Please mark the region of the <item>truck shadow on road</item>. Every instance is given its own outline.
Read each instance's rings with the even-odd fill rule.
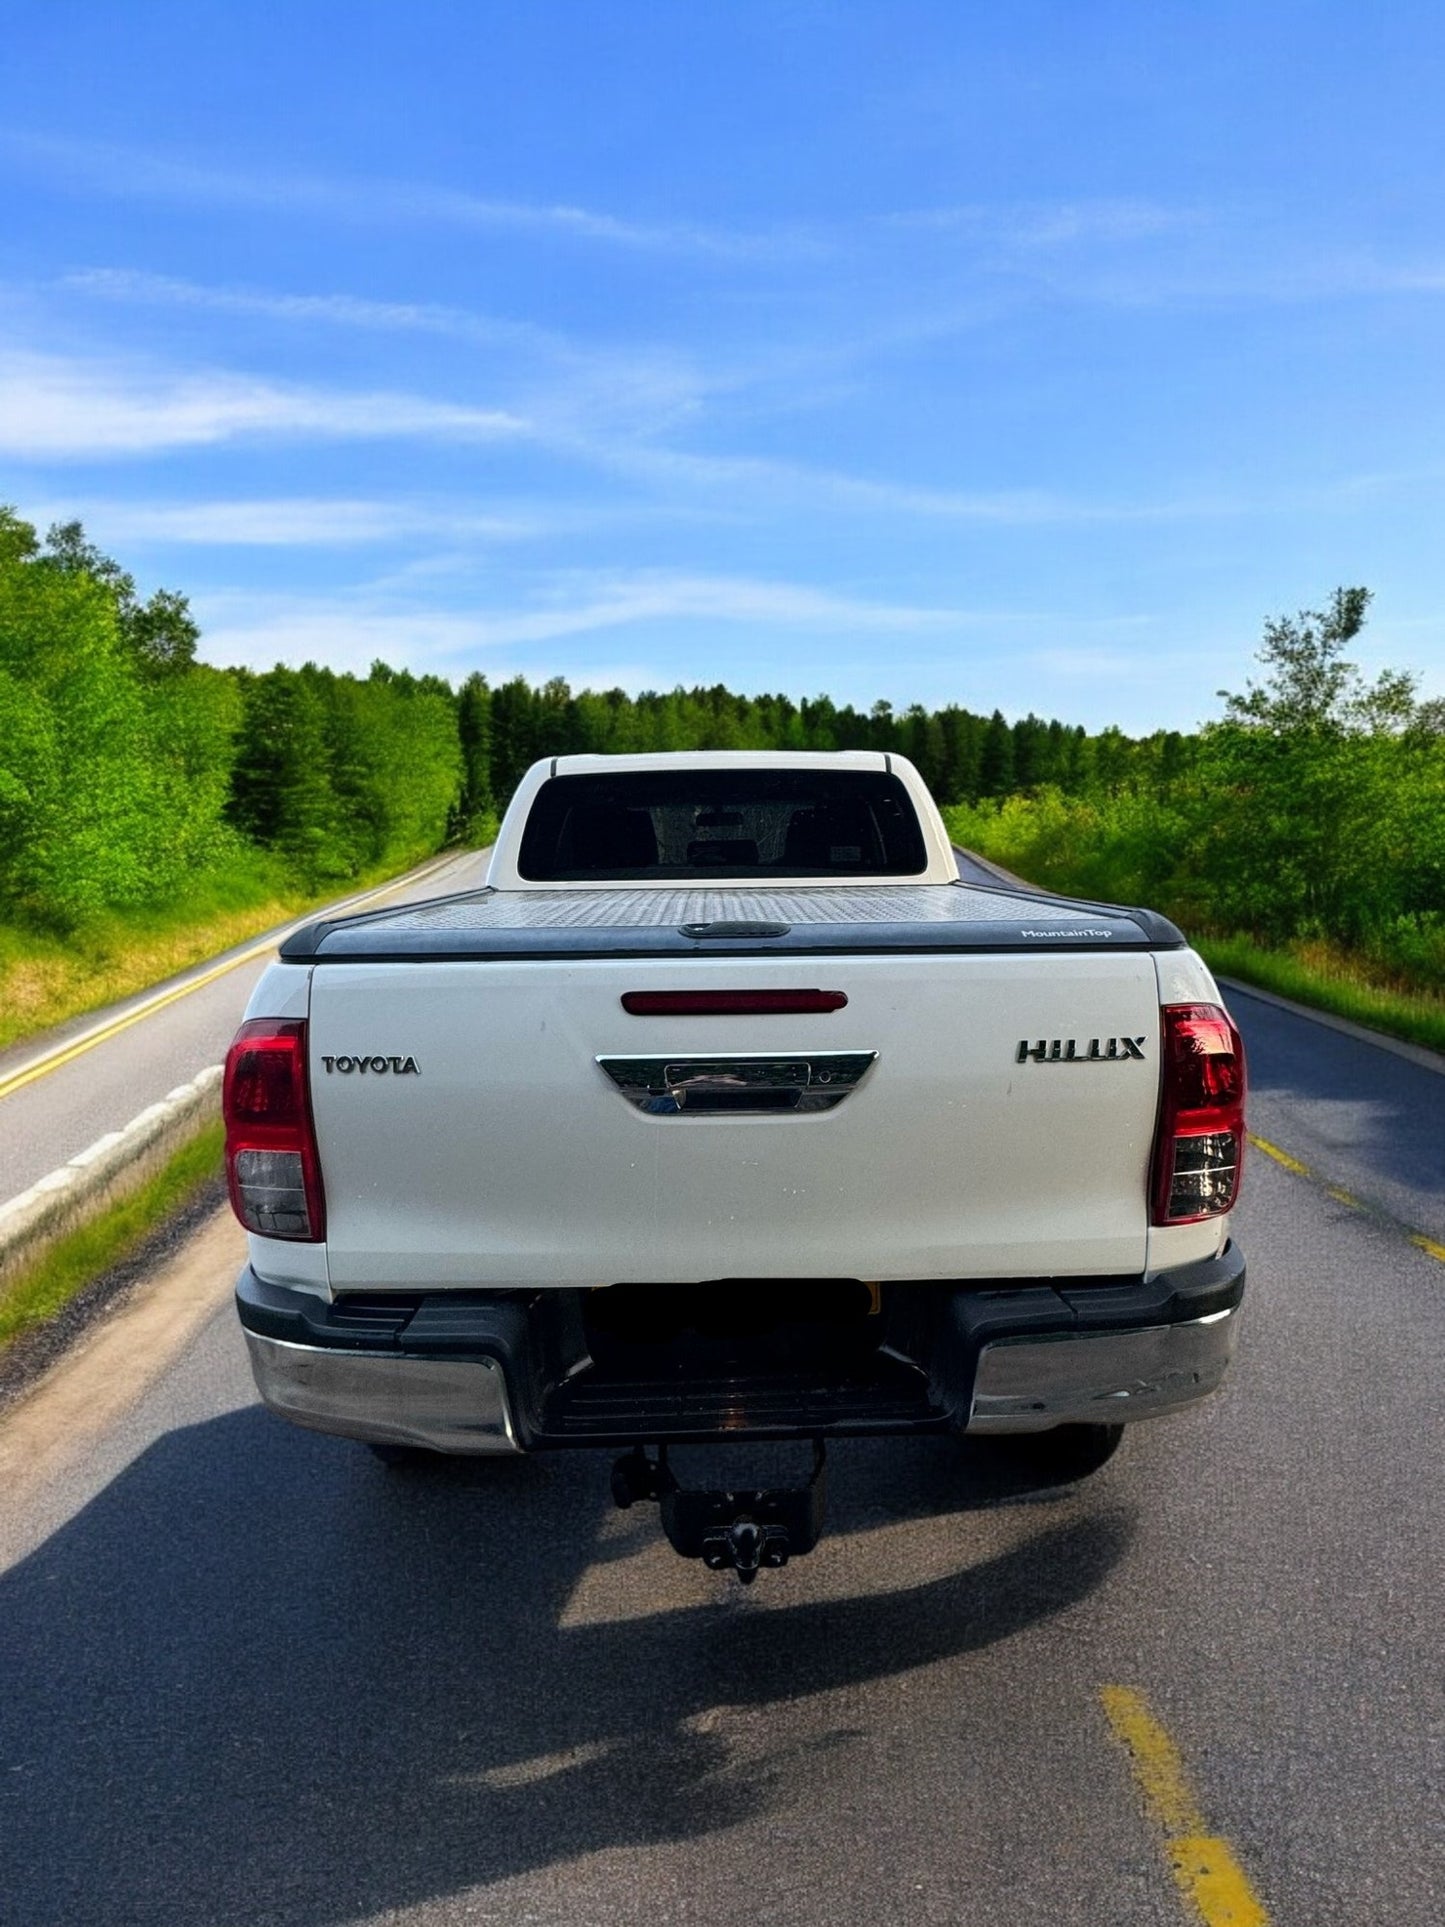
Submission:
[[[590,1582],[632,1587],[625,1617],[578,1625],[565,1616],[608,1514],[606,1454],[491,1463],[398,1482],[355,1447],[293,1433],[253,1407],[166,1435],[0,1584],[0,1637],[10,1661],[0,1712],[0,1892],[25,1924],[265,1922],[287,1927],[365,1919],[602,1850],[687,1841],[740,1824],[791,1798],[823,1749],[851,1738],[841,1713],[792,1722],[740,1763],[719,1713],[782,1714],[806,1696],[857,1688],[1005,1641],[1085,1599],[1122,1557],[1132,1521],[1107,1484],[1053,1513],[1047,1503],[1021,1507],[1013,1542],[921,1582],[845,1597],[813,1597],[794,1568],[785,1604],[713,1580],[662,1605],[620,1564]],[[1010,1495],[996,1468],[941,1439],[855,1449],[835,1487],[833,1529],[864,1534],[881,1521],[959,1530],[960,1514],[997,1512]],[[854,1690],[848,1718],[870,1717]]]

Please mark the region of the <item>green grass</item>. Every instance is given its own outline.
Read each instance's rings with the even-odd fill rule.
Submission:
[[[1298,951],[1267,948],[1244,934],[1197,938],[1195,946],[1215,973],[1233,978],[1427,1048],[1445,1052],[1445,999],[1428,991],[1394,987],[1373,980],[1369,964],[1320,945],[1302,945],[1303,956]]]
[[[140,992],[259,934],[344,896],[361,893],[437,853],[423,850],[317,892],[305,893],[289,887],[282,864],[258,854],[225,870],[197,877],[184,898],[162,907],[99,918],[63,936],[15,923],[0,923],[0,1048]]]
[[[1187,935],[1213,971],[1410,1042],[1445,1053],[1445,998],[1433,984],[1413,979],[1408,968],[1314,938],[1272,946],[1241,932],[1209,932],[1165,899],[1149,904],[1183,923]],[[1072,863],[1062,842],[1047,852],[1017,846],[1006,834],[989,838],[999,819],[981,812],[957,810],[944,813],[952,834],[965,846],[1027,878],[1031,871],[1040,887],[1109,901],[1115,895],[1098,871],[1108,871],[1108,850],[1093,849],[1089,863]]]
[[[129,1256],[220,1174],[224,1134],[220,1121],[206,1126],[134,1194],[104,1211],[100,1216],[60,1240],[32,1265],[0,1289],[0,1350],[55,1317],[86,1287]]]

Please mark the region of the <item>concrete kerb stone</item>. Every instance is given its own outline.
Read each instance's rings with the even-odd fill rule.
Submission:
[[[0,1298],[14,1278],[59,1240],[137,1190],[205,1125],[219,1116],[222,1066],[207,1068],[132,1119],[123,1129],[105,1134],[57,1170],[51,1172],[0,1207]]]

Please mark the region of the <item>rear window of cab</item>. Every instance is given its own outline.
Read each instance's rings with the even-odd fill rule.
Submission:
[[[518,869],[528,881],[763,880],[772,877],[916,876],[926,868],[927,855],[915,808],[901,780],[890,774],[860,771],[642,771],[552,777],[539,789],[524,827]]]

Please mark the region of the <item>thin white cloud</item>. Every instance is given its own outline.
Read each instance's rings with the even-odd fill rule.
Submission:
[[[0,140],[13,157],[59,182],[118,198],[145,198],[248,211],[320,216],[360,224],[417,224],[485,231],[538,233],[627,249],[787,263],[812,257],[825,259],[871,235],[916,231],[965,235],[991,246],[1054,247],[1082,242],[1129,243],[1200,223],[1201,213],[1133,196],[1062,202],[984,203],[913,208],[851,222],[802,220],[747,231],[694,220],[648,219],[565,201],[536,202],[469,192],[422,182],[284,173],[261,168],[226,168],[122,144],[93,142],[13,131]]]
[[[0,354],[0,453],[24,459],[97,459],[141,455],[259,437],[364,438],[429,437],[491,441],[527,434],[528,424],[515,415],[392,392],[350,393],[221,373],[179,375],[171,372],[27,353]]]
[[[476,194],[427,184],[361,177],[338,179],[268,171],[219,168],[131,147],[11,132],[3,143],[17,159],[43,170],[52,179],[117,198],[145,198],[240,210],[316,216],[363,225],[419,224],[479,231],[531,232],[640,251],[684,253],[741,260],[753,257],[792,258],[802,249],[816,249],[816,238],[796,229],[748,233],[698,223],[629,217],[568,202],[531,202]]]
[[[741,624],[757,629],[842,635],[942,635],[1011,619],[994,613],[877,601],[775,580],[645,570],[623,575],[567,576],[523,606],[472,613],[376,601],[364,594],[333,599],[297,598],[262,600],[246,596],[201,596],[196,600],[206,659],[223,664],[318,661],[337,668],[360,666],[379,656],[414,667],[460,664],[480,656],[645,623],[680,621]]]
[[[572,353],[562,336],[533,324],[496,318],[442,304],[376,301],[344,294],[292,294],[234,285],[212,285],[139,271],[94,267],[62,276],[60,287],[99,299],[135,305],[170,305],[307,324],[320,322],[370,331],[421,333],[491,345],[514,346],[560,354]]]
[[[953,628],[971,618],[956,610],[883,602],[834,593],[806,585],[762,579],[644,570],[626,576],[601,578],[592,592],[575,602],[566,586],[546,607],[481,619],[479,634],[483,642],[529,642],[635,622],[677,618],[875,633]]]
[[[579,345],[555,331],[440,304],[374,301],[341,293],[298,293],[212,284],[119,269],[87,269],[64,276],[58,284],[63,290],[109,301],[251,316],[309,327],[319,324],[376,332],[420,333],[500,350],[489,365],[508,367],[513,381],[529,394],[528,408],[562,421],[585,415],[629,432],[660,432],[694,416],[709,393],[745,384],[747,374],[705,375],[677,350],[643,344],[628,349]]]
[[[644,253],[670,253],[787,267],[874,252],[891,287],[897,277],[896,242],[911,235],[962,243],[971,280],[1026,300],[1029,293],[1091,305],[1198,309],[1445,292],[1445,272],[1437,260],[1395,262],[1314,241],[1296,216],[1250,208],[1177,205],[1128,196],[1059,201],[946,204],[905,209],[844,222],[800,219],[746,232],[694,220],[652,220],[565,202],[522,201],[415,182],[286,174],[265,169],[227,169],[131,147],[12,132],[0,136],[0,150],[54,182],[94,194],[345,222],[548,235]],[[358,325],[419,327],[441,332],[510,327],[436,306],[355,302],[349,318]],[[346,298],[317,297],[341,320]]]
[[[582,461],[644,481],[675,488],[680,485],[741,498],[755,509],[760,501],[894,513],[964,522],[1027,525],[1097,519],[1155,519],[1162,511],[1154,506],[1133,511],[1079,503],[1043,490],[958,491],[870,477],[769,457],[700,454],[637,438],[602,439],[558,427],[550,439],[553,447]]]
[[[128,501],[112,497],[72,497],[26,504],[25,517],[39,527],[78,518],[102,545],[136,544],[252,548],[335,548],[443,542],[444,552],[429,550],[400,566],[388,580],[410,583],[425,577],[460,575],[475,566],[478,545],[521,543],[640,524],[714,522],[716,515],[678,503],[515,500],[473,505],[453,499],[296,497]]]
[[[705,455],[640,441],[605,444],[574,442],[577,454],[631,476],[722,493],[742,494],[753,505],[765,500],[793,505],[1005,527],[1177,524],[1313,511],[1348,510],[1366,496],[1439,478],[1439,470],[1365,474],[1268,490],[1247,488],[1160,496],[1134,501],[1069,495],[1043,488],[957,489],[865,476],[767,457]]]
[[[102,542],[250,547],[313,548],[365,545],[423,537],[507,543],[555,533],[564,525],[561,517],[547,518],[540,513],[467,511],[443,505],[342,498],[279,497],[275,498],[174,502],[128,502],[102,499],[43,506],[31,513],[37,524],[77,518]]]
[[[1025,658],[1026,665],[1046,679],[1049,686],[1061,682],[1075,681],[1087,684],[1096,681],[1120,681],[1139,670],[1138,656],[1119,649],[1075,646],[1066,648],[1054,647],[1027,651]],[[1156,618],[1136,617],[1111,618],[1091,625],[1115,631],[1138,630],[1154,626]],[[1081,630],[1090,625],[1079,624]]]
[[[1293,212],[1257,205],[1207,206],[1108,197],[1048,203],[974,203],[909,210],[875,219],[873,227],[884,235],[920,234],[953,241],[972,281],[1012,304],[1032,296],[1093,306],[1204,311],[1225,307],[1255,307],[1445,292],[1445,268],[1438,257],[1390,259],[1365,241],[1353,247]],[[924,315],[924,332],[948,332],[947,317],[937,326]],[[971,326],[975,314],[967,308],[962,319]]]
[[[14,352],[0,355],[0,455],[40,462],[140,458],[175,450],[259,439],[435,439],[487,443],[522,441],[564,463],[614,473],[647,487],[646,499],[585,505],[565,522],[687,517],[683,489],[706,511],[748,520],[779,509],[857,513],[1003,527],[1182,523],[1344,508],[1423,476],[1365,475],[1278,489],[1159,496],[1143,501],[1089,499],[1040,488],[960,489],[865,476],[768,457],[698,454],[651,437],[657,417],[686,418],[694,411],[685,388],[673,397],[668,390],[594,394],[588,383],[539,391],[525,413],[393,392],[347,392],[218,371],[188,375],[150,367]],[[248,503],[138,504],[117,511],[117,521],[154,540],[296,546],[357,543],[396,533],[467,540],[556,531],[554,515],[503,517],[442,505],[281,500]]]
[[[1083,305],[1199,314],[1226,309],[1252,309],[1416,296],[1429,298],[1445,292],[1445,268],[1438,259],[1389,259],[1367,249],[1320,243],[1294,225],[1276,229],[1265,223],[1237,222],[1208,236],[1208,244],[1142,256],[1081,254],[1066,261],[1040,259],[1035,279],[1038,287],[1058,298]]]
[[[1206,217],[1198,210],[1133,198],[1102,199],[1053,203],[976,203],[913,209],[886,216],[879,225],[898,230],[957,234],[985,243],[1038,248],[1069,246],[1081,243],[1128,243],[1200,226]]]
[[[375,606],[360,596],[278,599],[199,594],[191,602],[202,628],[201,656],[216,665],[263,668],[279,662],[295,667],[309,660],[340,671],[362,671],[378,657],[399,668],[436,670],[464,660],[479,649],[476,621],[468,614],[399,605]]]
[[[392,392],[359,393],[282,383],[221,370],[189,375],[154,367],[75,359],[18,351],[0,355],[0,454],[37,460],[121,458],[262,437],[328,439],[414,437],[489,441],[525,439],[561,459],[675,490],[679,484],[755,504],[760,495],[796,503],[984,523],[1029,525],[1082,520],[1154,519],[1180,512],[1158,504],[1135,510],[1078,504],[1038,490],[960,491],[871,478],[768,458],[695,454],[652,438],[659,425],[678,425],[697,413],[697,393],[685,372],[639,370],[632,381],[565,383],[536,392],[525,415]],[[278,520],[263,511],[264,540],[273,539]],[[246,540],[240,520],[234,539]]]
[[[868,477],[770,458],[705,455],[650,444],[579,445],[578,451],[626,473],[653,480],[745,492],[754,500],[761,494],[797,502],[971,523],[1030,526],[1073,521],[1160,518],[1163,508],[1123,509],[1078,502],[1046,491],[1021,489],[973,491],[931,487]]]
[[[1072,202],[1033,207],[1019,212],[1009,223],[1010,238],[1027,247],[1036,248],[1096,244],[1130,243],[1201,227],[1207,219],[1201,211],[1134,199]]]

